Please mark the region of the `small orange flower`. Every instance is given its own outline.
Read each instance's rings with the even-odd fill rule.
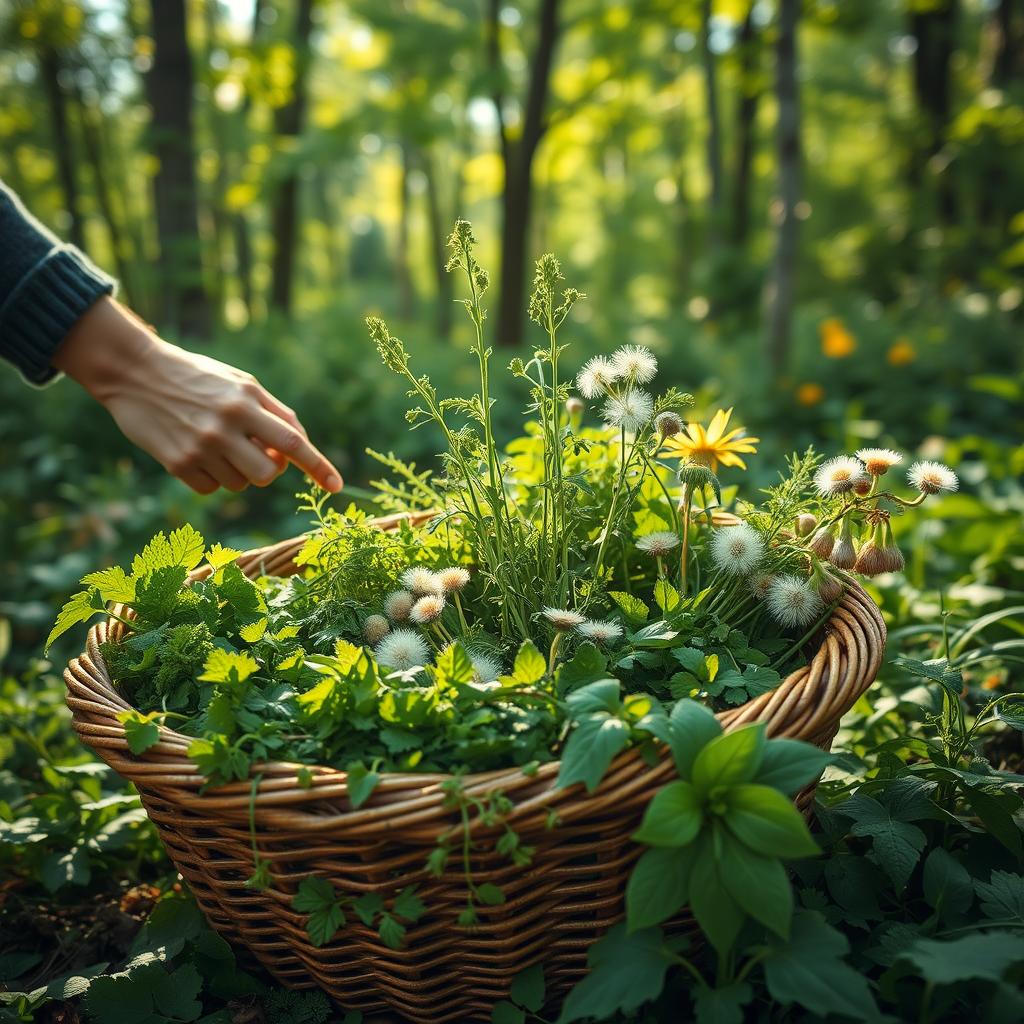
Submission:
[[[795,395],[798,404],[807,407],[813,406],[820,403],[825,397],[824,389],[818,383],[808,382],[800,385],[797,389]]]
[[[899,338],[889,349],[886,357],[889,364],[893,366],[899,366],[906,365],[912,362],[916,359],[916,351],[906,336]]]
[[[822,352],[827,357],[833,359],[841,359],[849,357],[856,350],[856,339],[839,318],[829,318],[822,322],[819,328]]]

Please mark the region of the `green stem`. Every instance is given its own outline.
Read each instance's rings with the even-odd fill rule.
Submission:
[[[686,483],[683,488],[682,499],[680,503],[680,511],[682,519],[682,529],[680,567],[680,595],[685,599],[687,593],[688,571],[689,538],[690,528],[690,508],[693,489],[692,484]]]

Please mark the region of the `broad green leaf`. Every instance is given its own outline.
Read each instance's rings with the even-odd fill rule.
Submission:
[[[643,648],[656,650],[671,647],[678,637],[678,631],[670,628],[667,622],[660,620],[651,623],[633,633],[629,634],[629,641],[635,648]]]
[[[741,728],[713,739],[702,749],[693,763],[692,776],[694,785],[702,795],[715,788],[749,782],[756,777],[761,764],[765,742],[765,726],[759,723]]]
[[[616,679],[606,678],[590,683],[575,690],[567,697],[567,703],[572,714],[578,718],[590,713],[603,711],[613,713],[621,707],[620,696],[621,683]]]
[[[102,602],[98,608],[93,600],[94,595],[98,596],[99,590],[93,589],[76,593],[62,607],[44,645],[47,652],[54,641],[75,625],[87,621],[95,615],[104,610]]]
[[[99,1024],[143,1024],[149,1020],[153,1013],[152,987],[140,983],[139,979],[130,978],[126,973],[116,976],[101,976],[91,982],[85,1000],[90,1016]]]
[[[668,784],[659,790],[646,807],[641,827],[632,837],[634,841],[657,847],[684,847],[696,837],[704,820],[701,804],[693,785],[680,780]]]
[[[660,994],[667,971],[674,962],[674,957],[664,941],[660,929],[651,928],[628,934],[625,925],[621,923],[616,925],[588,951],[589,972],[569,993],[563,1005],[557,1024],[565,1024],[587,1018],[606,1019],[617,1011],[629,1014]]]
[[[500,1001],[493,1007],[491,1015],[491,1024],[524,1024],[526,1018],[526,1014],[524,1010],[510,1002],[506,1001]]]
[[[738,840],[723,836],[719,856],[720,875],[725,888],[742,910],[783,938],[787,938],[793,913],[793,896],[791,884],[780,861],[776,858],[761,856]]]
[[[153,989],[153,999],[154,1007],[159,1013],[176,1021],[192,1021],[197,1019],[202,1011],[202,1004],[198,998],[203,986],[203,979],[196,967],[190,963],[185,963],[172,972],[160,971]]]
[[[897,891],[902,890],[918,862],[926,841],[925,834],[915,825],[895,819],[890,810],[873,798],[861,793],[838,808],[842,813],[854,817],[854,823],[851,829],[853,835],[871,837],[873,856],[890,877]]]
[[[744,1008],[753,998],[753,988],[745,982],[734,983],[718,988],[711,988],[705,985],[698,986],[692,990],[695,1016],[694,1024],[742,1024],[744,1017]]]
[[[970,875],[960,862],[942,847],[934,847],[925,860],[922,881],[925,897],[929,904],[944,918],[964,913],[974,901],[974,885]]]
[[[563,788],[582,781],[589,793],[596,789],[615,755],[625,748],[629,740],[629,730],[626,724],[619,719],[604,713],[587,715],[571,732],[562,757],[557,785]]]
[[[715,950],[721,955],[726,955],[735,943],[744,919],[743,912],[726,887],[723,875],[723,866],[719,863],[711,836],[705,836],[697,848],[690,878],[689,904],[694,917]]]
[[[439,654],[435,661],[434,677],[436,685],[442,689],[450,687],[458,688],[472,682],[474,677],[474,671],[471,659],[460,642],[456,641]]]
[[[485,883],[474,888],[475,895],[480,902],[486,905],[491,906],[501,905],[505,903],[505,895],[501,888],[491,883]]]
[[[915,966],[925,980],[938,985],[954,984],[976,979],[999,982],[1010,967],[1024,962],[1024,936],[1003,930],[991,932],[970,934],[953,940],[943,941],[920,938],[904,953],[903,958]]]
[[[336,901],[335,892],[330,882],[325,879],[314,876],[310,876],[302,880],[292,900],[292,908],[301,913],[310,913],[330,905]]]
[[[134,601],[136,591],[135,580],[128,577],[123,568],[119,566],[112,566],[105,569],[82,576],[81,585],[91,588],[96,587],[104,601],[109,602],[130,604]]]
[[[786,739],[771,739],[766,743],[757,780],[759,784],[773,787],[790,796],[796,793],[805,786],[817,780],[826,766],[832,761],[831,755],[812,745],[801,741]]]
[[[666,615],[672,612],[680,603],[680,595],[674,586],[665,579],[659,579],[656,583],[654,589],[654,598],[659,608]]]
[[[875,1021],[879,1014],[867,980],[862,972],[843,960],[849,949],[846,937],[830,926],[817,912],[800,911],[794,917],[790,938],[786,944],[773,946],[764,963],[764,973],[770,997],[783,1005],[797,1004],[824,1018],[832,1014],[858,1021]]]
[[[202,681],[237,685],[243,682],[260,669],[260,665],[250,654],[225,651],[219,648],[214,648],[207,657],[203,673],[197,678]]]
[[[417,922],[426,912],[426,906],[417,894],[415,886],[407,886],[394,898],[393,909],[394,914],[410,922]]]
[[[87,885],[91,879],[91,871],[87,848],[83,845],[79,845],[66,852],[54,852],[47,855],[43,860],[39,868],[39,877],[45,887],[52,893],[68,884],[77,885]]]
[[[545,658],[531,641],[527,640],[520,646],[515,659],[512,672],[512,678],[517,686],[532,686],[538,682],[544,677],[547,667]]]
[[[380,917],[378,924],[378,932],[383,942],[390,948],[396,950],[401,948],[406,930],[405,926],[388,913],[383,913]]]
[[[380,780],[380,774],[367,768],[362,762],[355,762],[347,767],[346,783],[349,799],[353,808],[358,809],[368,800]]]
[[[803,818],[792,802],[774,789],[762,785],[744,784],[732,788],[727,795],[728,810],[722,819],[731,833],[754,852],[769,857],[796,858],[815,855],[820,852],[811,835]]]
[[[670,746],[678,773],[685,780],[691,780],[694,763],[698,755],[709,743],[722,734],[722,729],[714,715],[706,706],[689,699],[682,699],[675,704],[670,715]]]
[[[230,563],[236,560],[242,553],[241,551],[223,546],[219,543],[215,543],[210,547],[205,556],[206,560],[215,572]]]
[[[595,645],[587,641],[580,645],[572,659],[560,665],[557,671],[557,679],[560,693],[564,694],[587,684],[607,677],[607,659]]]
[[[689,883],[697,846],[692,845],[679,849],[670,848],[652,849],[645,852],[637,862],[630,875],[626,890],[627,926],[630,932],[657,925],[673,916],[687,901],[689,894]]]
[[[333,888],[327,880],[311,876],[302,881],[292,901],[292,908],[301,913],[308,914],[307,929],[310,939],[314,946],[320,947],[326,944],[345,923],[345,916],[340,902],[337,898]]]
[[[204,538],[190,524],[186,524],[175,530],[169,535],[168,542],[173,565],[179,565],[190,571],[202,561],[205,547]]]
[[[962,791],[973,811],[977,814],[988,831],[1019,860],[1024,860],[1024,843],[1021,836],[1021,829],[1016,820],[1022,808],[1022,799],[1020,795],[1006,790],[996,793],[987,791],[981,787],[963,784]]]
[[[611,591],[608,595],[618,606],[629,620],[637,623],[646,621],[649,615],[649,608],[645,603],[634,595],[625,592]]]
[[[546,990],[546,986],[543,961],[533,965],[521,971],[513,978],[510,989],[510,997],[514,1002],[532,1013],[539,1011],[543,1004]]]
[[[980,902],[981,911],[988,917],[997,920],[1024,920],[1024,876],[1000,870],[992,870],[989,883],[978,881],[974,882]]]

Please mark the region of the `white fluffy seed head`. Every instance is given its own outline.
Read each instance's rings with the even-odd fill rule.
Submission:
[[[607,394],[609,388],[619,378],[619,374],[612,361],[604,356],[594,356],[584,364],[577,378],[577,388],[586,399],[595,399]]]
[[[656,416],[655,421],[655,429],[659,436],[663,439],[675,436],[680,433],[683,429],[684,424],[680,416],[676,413],[672,411],[664,411]]]
[[[446,606],[446,599],[440,594],[427,594],[417,600],[410,611],[410,619],[417,624],[426,625],[434,622],[442,615]]]
[[[377,645],[392,630],[388,621],[383,615],[375,614],[370,616],[363,622],[363,636],[365,640],[371,647]]]
[[[483,684],[494,683],[503,670],[503,665],[497,657],[485,652],[470,651],[468,652],[474,671],[474,681]]]
[[[461,590],[470,582],[470,572],[462,566],[452,566],[441,570],[436,573],[442,589],[446,593],[453,593]]]
[[[903,455],[893,450],[881,448],[864,448],[856,451],[856,456],[863,464],[866,470],[871,476],[878,477],[882,476],[890,469],[903,461]]]
[[[399,590],[389,594],[384,603],[384,609],[388,618],[395,622],[403,622],[408,619],[415,598],[409,591]]]
[[[442,586],[438,574],[423,566],[413,566],[405,571],[401,577],[401,581],[405,587],[415,595],[438,594],[442,592]]]
[[[658,531],[643,536],[636,541],[636,548],[654,557],[663,556],[670,552],[680,544],[680,538],[676,533],[669,531]]]
[[[613,366],[621,377],[633,383],[646,383],[653,379],[657,372],[657,359],[646,347],[634,345],[626,345],[621,347],[613,353],[611,361]]]
[[[774,577],[768,588],[767,601],[769,612],[783,627],[804,626],[810,623],[820,614],[824,607],[821,599],[814,591],[807,580],[794,575],[780,575]]]
[[[711,541],[710,551],[712,560],[717,568],[730,575],[747,575],[754,569],[763,557],[765,548],[763,540],[755,529],[744,521],[732,526],[724,526],[716,529]]]
[[[548,606],[544,608],[543,613],[550,623],[560,632],[568,632],[586,622],[585,616],[575,611]]]
[[[640,389],[632,388],[619,395],[614,395],[608,398],[602,411],[602,417],[609,426],[635,432],[643,427],[650,421],[654,407],[653,399],[649,393]]]
[[[429,647],[420,634],[410,629],[403,628],[395,630],[385,637],[376,648],[376,658],[379,664],[398,671],[407,671],[412,668],[424,665],[429,660]]]
[[[850,456],[838,456],[827,461],[815,472],[814,481],[817,490],[824,496],[835,496],[848,493],[854,489],[857,482],[865,477],[863,466],[858,459]]]
[[[955,473],[947,466],[941,463],[930,461],[920,461],[913,464],[908,471],[908,481],[911,487],[924,494],[932,495],[944,492],[955,492],[959,486],[959,480]]]
[[[577,631],[581,636],[600,644],[606,644],[614,642],[622,636],[623,628],[617,621],[611,620],[606,621],[592,620],[586,620],[577,626]]]

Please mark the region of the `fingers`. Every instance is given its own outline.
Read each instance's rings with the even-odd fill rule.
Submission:
[[[226,489],[237,493],[243,491],[248,487],[249,481],[228,459],[221,455],[210,455],[204,467],[207,473],[215,478],[218,484]]]
[[[328,459],[310,442],[300,428],[269,411],[262,409],[249,420],[249,431],[261,445],[274,449],[307,474],[324,489],[333,492],[339,491],[343,485],[341,475]]]
[[[266,486],[274,481],[288,464],[282,456],[271,457],[263,446],[253,442],[250,438],[239,435],[228,442],[223,451],[223,455],[229,464],[247,481],[259,486]]]
[[[209,495],[218,489],[219,485],[218,481],[203,469],[196,467],[174,473],[172,473],[193,490],[202,495]]]
[[[258,398],[263,407],[298,430],[305,437],[309,437],[294,411],[279,400],[261,386]]]

